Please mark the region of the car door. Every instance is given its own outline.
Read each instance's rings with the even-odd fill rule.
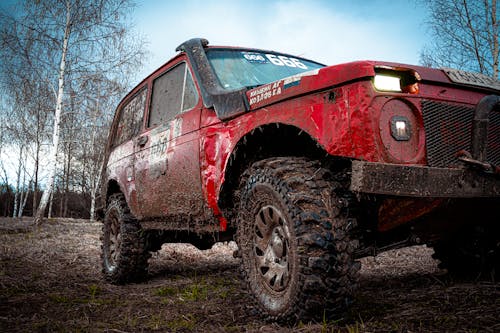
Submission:
[[[134,179],[135,145],[136,137],[140,134],[140,130],[143,122],[143,115],[145,110],[147,94],[147,87],[144,85],[135,89],[127,99],[126,97],[118,108],[117,115],[112,127],[113,134],[110,153],[107,162],[107,167],[108,179],[113,179],[118,183],[127,200],[129,206],[134,214],[138,214],[137,203],[137,196]]]
[[[204,218],[203,199],[201,187],[199,161],[199,131],[201,107],[201,101],[189,68],[186,62],[182,61],[153,77],[146,130],[137,138],[136,143],[135,177],[141,218],[146,219],[176,217],[183,220],[187,217]]]

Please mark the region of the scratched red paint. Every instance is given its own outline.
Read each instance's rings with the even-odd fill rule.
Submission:
[[[134,176],[127,175],[126,166],[133,163],[125,159],[114,166],[108,166],[108,178],[117,182],[124,193],[134,214],[141,218],[156,218],[164,214],[183,214],[182,210],[192,206],[202,220],[210,215],[218,220],[221,232],[227,229],[227,221],[218,205],[230,157],[238,143],[247,135],[255,129],[268,124],[281,124],[293,126],[308,134],[330,155],[374,162],[383,162],[407,164],[425,164],[425,132],[423,128],[420,99],[442,99],[474,106],[485,93],[471,90],[466,93],[461,89],[447,85],[450,81],[442,71],[416,66],[370,61],[359,61],[324,68],[267,84],[247,91],[246,95],[249,111],[225,121],[218,119],[213,109],[204,105],[200,85],[194,74],[194,82],[200,98],[193,109],[174,118],[182,120],[181,133],[176,137],[169,137],[167,152],[173,159],[168,161],[167,171],[170,181],[150,180],[151,161],[146,158],[138,162]],[[418,72],[421,79],[417,95],[375,91],[372,81],[378,67],[403,69]],[[419,129],[408,143],[393,142],[385,125],[392,114],[398,111],[384,111],[384,105],[392,100],[411,106],[408,115]],[[181,52],[138,85],[128,96],[132,96],[145,86],[150,92],[155,79],[174,65],[185,62],[189,65],[190,71],[194,72],[189,59]],[[145,105],[141,136],[153,137],[147,123],[151,100],[149,93]],[[270,97],[261,100],[253,99],[258,91],[270,91]],[[162,197],[183,194],[181,199],[170,201],[161,201]],[[132,148],[127,145],[125,155],[133,156]],[[130,97],[126,97],[119,106],[119,110],[127,103]],[[147,142],[145,150],[155,143]],[[181,208],[171,206],[181,202]],[[143,190],[138,192],[136,181]],[[211,212],[202,211],[207,206]],[[169,123],[172,132],[174,124]]]

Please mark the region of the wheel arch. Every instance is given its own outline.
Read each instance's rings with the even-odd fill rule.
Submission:
[[[124,193],[117,180],[113,179],[109,179],[106,185],[107,185],[106,191],[106,195],[104,199],[104,204],[106,204],[111,196],[114,194],[120,193]]]
[[[239,186],[240,178],[243,173],[253,162],[270,157],[289,156],[316,158],[321,158],[328,155],[325,149],[306,131],[296,126],[282,123],[270,123],[256,127],[248,132],[240,138],[228,158],[224,172],[224,180],[221,186],[218,198],[218,205],[222,210],[226,216],[231,214],[234,196]]]

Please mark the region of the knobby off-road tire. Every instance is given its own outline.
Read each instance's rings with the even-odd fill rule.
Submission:
[[[448,272],[459,277],[470,278],[489,279],[493,277],[497,280],[500,276],[500,228],[493,224],[484,226],[486,225],[469,226],[457,232],[447,239],[444,239],[433,245],[434,251],[433,258],[440,260],[439,268],[448,269]]]
[[[353,261],[353,253],[359,242],[350,239],[349,232],[356,224],[356,220],[349,217],[348,196],[340,182],[335,181],[329,171],[321,167],[318,162],[295,157],[265,159],[252,165],[243,176],[237,222],[238,221],[237,240],[242,261],[241,269],[249,291],[259,311],[269,319],[285,322],[294,322],[298,320],[322,320],[324,316],[339,316],[351,302],[351,296],[357,285],[357,274],[361,264]]]
[[[102,265],[102,269],[105,279],[114,284],[120,284],[142,280],[147,275],[148,261],[150,254],[147,250],[143,233],[139,224],[130,211],[124,197],[121,193],[110,196],[104,219],[102,238],[102,249],[101,253]]]

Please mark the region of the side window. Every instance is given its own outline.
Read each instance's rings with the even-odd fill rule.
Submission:
[[[147,125],[150,127],[166,122],[172,119],[181,112],[191,109],[195,106],[198,100],[198,95],[190,71],[184,62],[175,67],[154,80],[153,85],[149,120]]]
[[[120,111],[120,118],[114,142],[115,146],[120,144],[131,139],[135,136],[139,134],[141,128],[147,93],[147,89],[145,87],[135,95],[128,103],[124,105]]]

